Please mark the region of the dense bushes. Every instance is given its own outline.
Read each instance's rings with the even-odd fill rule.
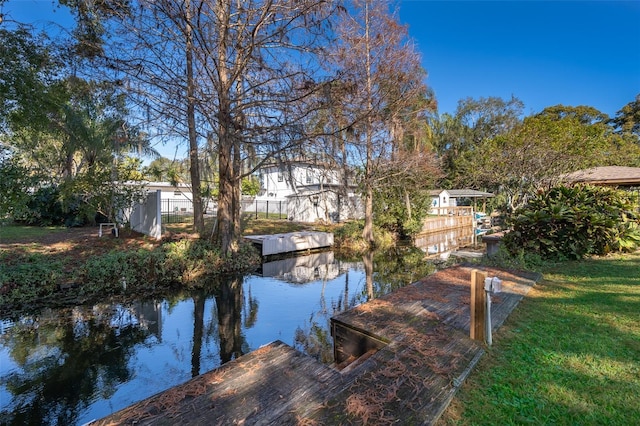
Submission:
[[[503,241],[505,245],[512,254],[517,254],[522,251],[539,255],[545,259],[579,259],[589,255],[602,255],[615,251],[631,251],[640,245],[640,219],[638,215],[638,198],[632,193],[610,188],[583,185],[578,185],[570,187],[557,186],[547,191],[540,192],[524,207],[516,211],[510,222],[511,232],[506,235]]]
[[[334,235],[335,243],[334,247],[340,250],[345,250],[357,254],[359,254],[370,251],[369,244],[363,239],[362,235],[364,227],[364,220],[356,220],[347,222],[340,226],[332,230]],[[374,244],[377,249],[383,249],[395,246],[395,235],[388,230],[374,225]]]
[[[66,205],[62,200],[63,198],[59,188],[53,187],[39,188],[35,193],[29,195],[27,201],[23,207],[15,212],[14,220],[18,223],[37,226],[82,226],[86,224],[95,222],[94,217],[95,211],[88,212],[79,196],[69,197],[66,201]]]
[[[212,276],[251,270],[259,265],[260,257],[254,247],[248,243],[241,245],[239,253],[232,257],[225,257],[209,242],[197,239],[186,239],[167,243],[153,250],[115,250],[100,256],[91,257],[84,263],[71,268],[62,261],[53,261],[45,254],[32,254],[0,253],[0,313],[5,315],[26,309],[37,309],[37,306],[81,303],[112,295],[133,296],[160,294],[171,288],[205,286]]]

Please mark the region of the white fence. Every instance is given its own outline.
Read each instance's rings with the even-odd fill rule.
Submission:
[[[156,190],[158,191],[148,193],[145,199],[133,206],[130,217],[130,225],[132,230],[145,234],[160,240],[162,233],[161,197],[161,190]]]

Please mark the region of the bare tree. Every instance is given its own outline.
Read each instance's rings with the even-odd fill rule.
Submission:
[[[389,168],[390,163],[399,157],[396,152],[404,147],[405,131],[409,124],[418,121],[425,110],[434,108],[434,102],[427,101],[430,95],[424,82],[426,75],[420,63],[420,58],[409,38],[406,27],[399,24],[396,13],[392,11],[392,3],[387,1],[356,0],[352,2],[354,13],[343,13],[337,31],[340,41],[332,51],[332,64],[337,67],[341,82],[334,101],[338,103],[342,117],[340,121],[348,123],[348,153],[354,158],[350,160],[362,169],[361,184],[365,209],[365,224],[362,236],[370,245],[374,245],[373,226],[373,199],[376,186],[382,184],[389,176],[386,172],[396,173],[404,168]]]
[[[196,206],[200,196],[199,160],[203,151],[210,151],[217,161],[219,183],[218,194],[218,225],[213,236],[225,254],[238,250],[241,179],[271,157],[304,143],[308,136],[303,125],[311,113],[319,108],[321,98],[315,95],[321,88],[317,54],[333,9],[331,0],[186,0],[182,2],[171,0],[139,0],[121,15],[105,54],[112,59],[118,73],[123,73],[127,86],[139,95],[140,104],[154,120],[155,125],[174,141],[189,140],[192,188],[194,195],[194,215],[202,217],[202,210]],[[254,168],[243,167],[243,161],[251,157]],[[200,141],[208,144],[208,150],[199,149]],[[202,223],[196,217],[196,228]]]

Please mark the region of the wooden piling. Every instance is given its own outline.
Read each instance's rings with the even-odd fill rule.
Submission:
[[[486,307],[486,296],[484,288],[484,282],[488,275],[484,272],[474,269],[471,273],[471,289],[470,312],[471,319],[470,328],[470,338],[479,341],[484,342],[486,337],[485,335]]]

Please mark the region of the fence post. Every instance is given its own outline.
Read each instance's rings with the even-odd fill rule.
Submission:
[[[282,202],[280,199],[279,204],[279,219],[282,219]]]
[[[258,203],[259,201],[254,199],[255,203],[255,219],[258,219]]]
[[[470,339],[477,340],[484,342],[485,338],[485,314],[486,306],[484,284],[487,274],[475,269],[471,271],[471,282],[470,319]]]

